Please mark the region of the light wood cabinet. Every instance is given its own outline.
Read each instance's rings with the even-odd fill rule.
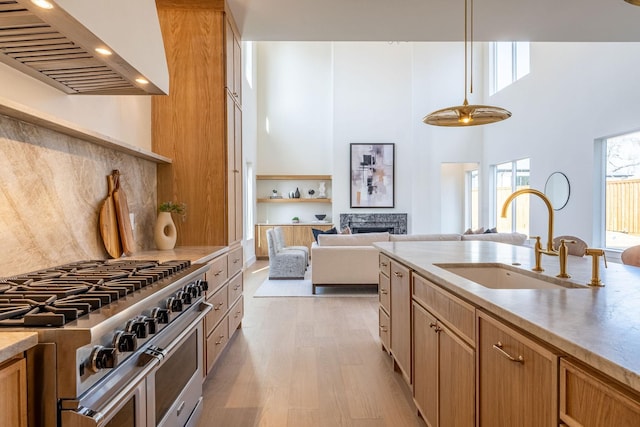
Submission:
[[[390,320],[391,306],[390,266],[392,261],[384,254],[379,254],[379,281],[378,285],[379,301],[379,335],[381,342],[383,351],[390,353],[391,349],[391,324]]]
[[[441,290],[425,279],[413,273],[413,311],[412,315],[413,347],[413,388],[414,400],[419,411],[429,426],[454,426],[459,427],[475,425],[475,351],[473,347],[474,337],[460,337],[457,332],[447,326],[465,322],[460,320],[470,316],[474,319],[474,307]],[[438,297],[430,300],[435,302],[434,306],[427,305],[420,297],[432,289]],[[443,307],[458,307],[450,311],[456,315],[449,318],[436,318],[435,312],[450,312]]]
[[[546,348],[526,337],[505,324],[484,313],[479,312],[478,372],[479,384],[479,425],[489,427],[509,427],[516,426],[525,427],[558,426],[558,357]]]
[[[236,245],[242,240],[242,174],[241,127],[242,119],[239,93],[240,78],[231,93],[226,87],[228,61],[235,61],[236,41],[232,43],[233,52],[229,53],[226,41],[229,29],[234,32],[233,18],[225,8],[224,0],[211,0],[196,7],[169,0],[157,0],[158,15],[163,37],[170,77],[170,95],[152,97],[152,151],[172,159],[172,163],[157,166],[158,200],[184,202],[188,208],[186,221],[176,222],[178,245]]]
[[[416,407],[429,427],[438,427],[438,406],[439,402],[438,379],[438,335],[435,329],[437,325],[437,319],[419,305],[413,302],[413,357],[415,362],[414,369],[413,394]]]
[[[268,246],[266,236],[266,231],[276,226],[282,227],[285,241],[288,246],[306,246],[310,250],[314,239],[312,229],[328,230],[334,227],[334,224],[324,223],[318,223],[316,224],[285,224],[281,225],[277,224],[272,225],[262,224],[255,225],[255,253],[257,259],[268,259]]]
[[[217,359],[235,332],[241,325],[244,312],[243,307],[243,267],[242,247],[232,249],[227,253],[217,257],[209,262],[210,267],[205,276],[210,288],[205,292],[206,301],[214,307],[205,317],[204,322],[205,333],[204,341],[204,357],[206,369],[205,377],[211,372]]]
[[[391,259],[390,264],[391,311],[390,315],[391,321],[391,351],[394,361],[394,368],[400,371],[408,384],[411,384],[411,305],[410,270],[403,265]]]
[[[27,427],[27,397],[26,374],[26,363],[24,357],[19,357],[0,364],[0,426],[4,426]]]
[[[227,20],[225,31],[225,46],[226,68],[226,89],[233,98],[235,102],[241,105],[242,101],[242,87],[241,83],[242,73],[242,56],[240,39],[235,30],[233,22]]]
[[[640,409],[639,396],[632,394],[601,375],[590,369],[564,359],[560,360],[560,417],[563,422],[572,427],[597,427],[601,426],[632,427],[640,426]]]

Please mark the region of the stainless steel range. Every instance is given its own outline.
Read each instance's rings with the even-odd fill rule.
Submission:
[[[203,277],[209,266],[182,261],[167,262],[119,260],[115,261],[83,261],[0,280],[0,331],[37,331],[39,344],[27,353],[29,408],[29,426],[91,426],[126,427],[159,426],[194,426],[201,411],[203,368],[203,319],[212,307],[203,300],[208,286]]]

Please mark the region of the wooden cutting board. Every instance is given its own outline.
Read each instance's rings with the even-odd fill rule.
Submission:
[[[117,220],[115,205],[113,197],[114,187],[113,176],[107,176],[108,188],[108,194],[101,207],[99,217],[99,224],[101,236],[105,247],[109,255],[113,258],[118,258],[122,253]]]
[[[133,254],[135,249],[135,242],[131,225],[127,200],[124,190],[120,187],[120,174],[117,170],[113,172],[115,187],[113,195],[121,242],[123,251],[125,255],[129,256]]]

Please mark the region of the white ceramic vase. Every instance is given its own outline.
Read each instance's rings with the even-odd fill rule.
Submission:
[[[170,212],[159,212],[154,231],[154,238],[157,248],[161,250],[167,250],[172,249],[175,247],[177,236],[177,231]]]

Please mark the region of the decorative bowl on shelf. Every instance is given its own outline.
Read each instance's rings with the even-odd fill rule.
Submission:
[[[316,214],[315,216],[319,221],[323,221],[326,217],[326,214]]]

